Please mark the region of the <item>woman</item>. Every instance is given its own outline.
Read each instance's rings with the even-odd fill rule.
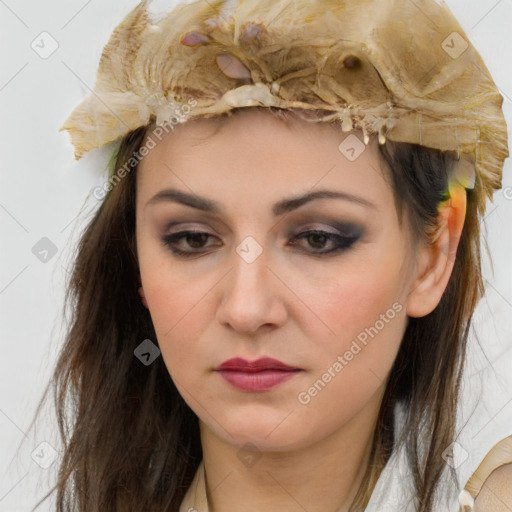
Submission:
[[[456,409],[470,319],[482,292],[478,224],[492,191],[500,187],[502,163],[508,154],[500,96],[482,61],[447,8],[432,0],[285,2],[247,1],[182,4],[156,25],[149,20],[144,1],[119,25],[103,52],[95,90],[78,106],[63,126],[71,135],[77,157],[113,141],[117,144],[108,181],[94,193],[103,203],[82,236],[68,291],[76,312],[55,372],[56,399],[65,449],[57,486],[59,511],[73,503],[76,510],[271,511],[455,510],[460,506],[489,510],[483,482],[511,482],[510,437],[496,448],[463,490],[458,483],[452,451],[457,439]],[[398,503],[385,485],[391,471],[404,476]],[[63,425],[68,391],[76,408],[71,433]],[[508,510],[512,505],[506,486],[491,510]]]

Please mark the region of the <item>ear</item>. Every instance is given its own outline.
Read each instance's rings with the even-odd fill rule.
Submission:
[[[467,205],[466,191],[463,186],[455,182],[449,186],[450,198],[440,205],[438,217],[437,228],[431,241],[419,247],[418,251],[415,278],[412,284],[407,303],[407,315],[413,317],[422,317],[432,312],[439,303],[449,281],[455,261],[458,246],[463,228]]]
[[[139,272],[138,277],[138,281],[139,285],[140,285],[138,289],[138,293],[140,297],[142,304],[148,309],[149,309],[145,295],[142,285],[141,280],[141,276]]]

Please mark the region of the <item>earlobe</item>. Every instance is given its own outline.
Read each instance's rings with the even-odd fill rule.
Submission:
[[[147,308],[148,308],[148,306],[144,292],[142,287],[139,287],[138,290],[139,295],[141,299],[142,304]]]
[[[450,186],[450,198],[440,205],[438,219],[438,227],[429,243],[418,249],[418,255],[416,269],[416,277],[412,285],[407,302],[407,315],[413,317],[422,317],[432,312],[439,303],[449,281],[455,261],[458,246],[463,228],[466,211],[466,191],[463,186],[455,183]]]
[[[138,289],[138,293],[140,297],[142,304],[148,309],[149,309],[148,306],[143,288],[142,286],[140,272],[138,275],[138,281],[139,285],[141,285]]]

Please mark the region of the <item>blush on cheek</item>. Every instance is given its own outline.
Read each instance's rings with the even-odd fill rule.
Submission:
[[[354,334],[373,324],[379,319],[381,314],[385,314],[399,298],[399,292],[396,281],[389,279],[383,280],[382,276],[363,274],[363,278],[356,276],[361,275],[354,271],[350,278],[341,280],[334,284],[324,287],[317,288],[313,294],[309,289],[310,285],[305,282],[303,296],[307,296],[307,303],[314,305],[314,312],[318,311],[318,315],[331,330],[337,333],[348,332]],[[392,311],[389,316],[395,316]]]
[[[195,293],[189,289],[185,292],[182,287],[164,289],[160,287],[152,294],[151,312],[152,320],[162,352],[168,351],[172,355],[174,360],[190,361],[192,352],[200,350],[198,346],[203,338],[203,331],[208,323],[204,319],[211,317],[212,313],[204,297],[205,292]],[[170,290],[182,290],[181,292],[171,292]]]
[[[310,299],[320,313],[321,319],[329,328],[331,332],[318,339],[318,344],[322,344],[322,352],[331,352],[331,360],[335,360],[337,355],[347,354],[348,358],[358,359],[359,363],[374,368],[377,375],[384,375],[394,360],[404,332],[407,319],[404,306],[400,301],[397,280],[388,274],[386,278],[375,276],[362,279],[354,277],[329,288],[328,293],[318,293],[316,297]]]

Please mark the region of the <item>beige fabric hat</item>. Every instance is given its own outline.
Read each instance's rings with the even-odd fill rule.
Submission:
[[[450,11],[441,0],[250,0],[230,1],[200,0],[193,3],[181,4],[158,22],[152,22],[146,1],[141,2],[117,27],[103,51],[94,89],[73,111],[60,130],[69,131],[77,160],[90,150],[117,140],[132,130],[155,122],[163,126],[193,118],[222,115],[237,107],[258,105],[301,110],[308,120],[339,121],[343,130],[362,129],[366,144],[372,134],[378,134],[381,145],[387,140],[418,144],[436,149],[456,151],[476,175],[476,191],[480,212],[484,210],[486,197],[492,197],[493,190],[501,187],[502,162],[508,155],[506,122],[501,108],[503,99],[481,58]],[[474,184],[471,178],[464,184],[470,189]]]

